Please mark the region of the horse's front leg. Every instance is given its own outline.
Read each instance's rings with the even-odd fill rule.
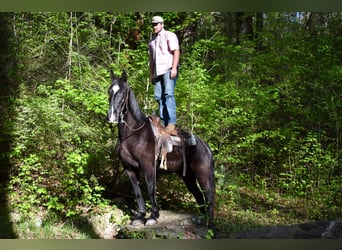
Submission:
[[[132,219],[132,223],[130,223],[134,226],[136,226],[144,224],[144,220],[146,213],[146,209],[144,200],[139,183],[138,176],[136,172],[134,170],[130,169],[126,169],[125,171],[129,178],[133,188],[137,202],[138,206],[138,212],[136,216]]]
[[[150,217],[147,220],[145,224],[145,225],[150,226],[156,224],[157,224],[157,220],[159,217],[159,208],[157,204],[156,197],[156,166],[154,166],[143,170],[145,171],[144,172],[145,180],[147,187],[147,188],[150,198],[152,205],[152,209]]]

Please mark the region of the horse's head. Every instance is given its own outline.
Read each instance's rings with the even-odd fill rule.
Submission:
[[[111,79],[111,84],[108,90],[109,98],[109,108],[108,112],[107,117],[109,123],[118,123],[120,116],[124,110],[126,105],[128,94],[127,76],[125,71],[123,71],[121,77],[117,77],[113,72],[111,69],[110,73]]]

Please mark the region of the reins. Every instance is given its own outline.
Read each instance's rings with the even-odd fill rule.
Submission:
[[[124,119],[124,117],[123,119],[124,115],[122,111],[120,114],[120,122],[124,124],[128,129],[134,132],[135,132],[143,128],[146,122],[144,121],[142,125],[137,128],[134,128],[130,127]],[[129,91],[131,91],[129,87],[125,98],[126,113],[127,111],[128,113],[128,106],[127,104],[129,96]]]
[[[140,127],[136,128],[131,128],[126,122],[125,120],[124,122],[123,115],[122,113],[122,118],[120,118],[122,123],[130,130],[134,132],[139,130],[143,128],[146,122],[143,123]]]

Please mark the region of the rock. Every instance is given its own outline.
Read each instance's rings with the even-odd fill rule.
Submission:
[[[342,239],[342,221],[327,221],[323,222],[313,222],[294,225],[288,226],[270,226],[258,228],[251,229],[243,231],[234,234],[229,238],[238,239],[317,239],[321,238],[338,239]]]
[[[92,225],[94,229],[94,231],[98,234],[100,238],[107,239],[112,239],[118,234],[120,224],[124,221],[122,221],[124,217],[122,210],[117,209],[116,210],[96,215],[90,217],[89,221]]]
[[[337,239],[342,239],[342,221],[331,221],[329,225],[326,229],[321,235],[322,238]]]

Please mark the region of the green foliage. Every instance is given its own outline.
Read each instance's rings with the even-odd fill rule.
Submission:
[[[28,200],[24,200],[23,205],[16,207],[23,212],[29,211],[30,206],[36,205],[45,207],[49,210],[62,214],[68,218],[83,212],[83,207],[92,207],[106,203],[101,194],[104,189],[98,180],[107,173],[96,176],[101,171],[101,167],[95,169],[94,160],[99,158],[99,163],[107,160],[106,167],[110,164],[107,157],[103,153],[108,155],[109,151],[97,145],[111,136],[106,129],[104,121],[107,105],[107,84],[106,73],[102,70],[95,71],[91,74],[89,64],[85,61],[83,65],[79,64],[72,69],[77,80],[61,79],[49,84],[40,83],[35,89],[34,94],[24,84],[21,88],[21,98],[16,101],[16,121],[12,131],[16,139],[12,156],[17,163],[16,171],[18,175],[14,174],[12,181],[14,199],[19,199],[23,194]],[[87,73],[79,74],[80,68],[87,69]],[[17,190],[21,190],[22,194],[16,197]],[[104,132],[101,137],[97,134],[99,130]],[[75,58],[83,58],[75,54]]]
[[[205,239],[213,239],[214,238],[214,234],[213,230],[209,229],[205,237]]]
[[[104,189],[90,170],[90,158],[95,156],[97,149],[94,148],[98,138],[93,128],[81,121],[73,118],[79,117],[70,108],[72,99],[73,105],[77,106],[80,99],[76,98],[76,90],[72,88],[53,91],[39,86],[37,93],[45,97],[38,96],[34,98],[22,96],[22,102],[18,108],[18,121],[22,121],[19,126],[15,128],[14,133],[17,137],[13,158],[23,159],[23,163],[18,163],[17,171],[19,175],[14,175],[11,181],[15,191],[20,190],[26,199],[22,200],[23,205],[17,207],[22,211],[29,211],[30,206],[36,205],[43,206],[52,211],[64,213],[67,218],[81,212],[76,210],[80,206],[93,206],[104,202],[100,195]],[[97,103],[93,111],[96,116],[98,112]],[[59,97],[61,91],[66,94]],[[92,110],[85,108],[86,112]],[[49,96],[46,95],[49,90]],[[75,126],[77,121],[79,125]]]

